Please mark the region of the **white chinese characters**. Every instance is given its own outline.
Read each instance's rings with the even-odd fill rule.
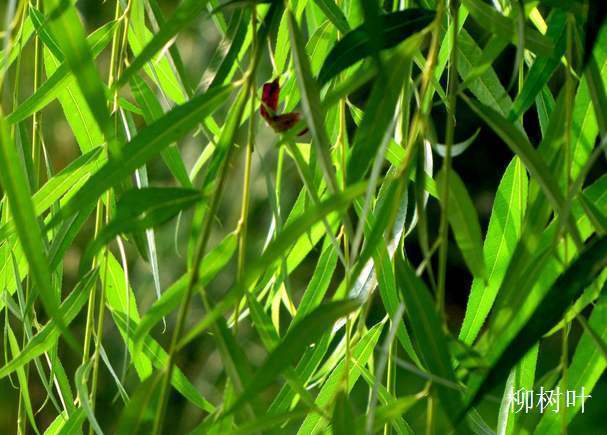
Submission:
[[[509,400],[512,413],[529,413],[535,410],[541,413],[548,411],[558,413],[561,408],[561,403],[564,398],[564,406],[568,408],[574,408],[579,407],[581,414],[585,412],[585,401],[593,396],[586,394],[583,385],[578,394],[578,390],[567,390],[564,395],[558,386],[554,389],[545,389],[543,386],[538,390],[522,388],[516,390],[512,389],[509,394]]]

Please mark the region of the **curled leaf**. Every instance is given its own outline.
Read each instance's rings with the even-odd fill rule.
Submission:
[[[260,106],[260,113],[267,123],[275,132],[280,133],[287,131],[294,127],[301,120],[301,114],[298,112],[291,112],[283,114],[277,114],[278,104],[280,92],[280,87],[278,77],[272,81],[264,84],[262,91],[262,103]],[[307,128],[298,133],[299,137],[309,130]]]

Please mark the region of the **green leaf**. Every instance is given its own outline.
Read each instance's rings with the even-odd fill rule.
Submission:
[[[222,168],[234,149],[236,133],[240,126],[245,109],[246,104],[250,97],[249,86],[243,86],[240,91],[233,105],[225,122],[212,159],[207,168],[202,187],[206,188],[215,182],[220,168]],[[283,2],[273,2],[265,16],[262,25],[258,27],[256,36],[257,40],[262,41],[266,39],[271,28],[283,8]],[[251,61],[251,65],[257,66],[262,51],[258,50],[254,53],[255,57]],[[211,93],[215,89],[210,89],[206,93]]]
[[[163,116],[164,112],[158,100],[150,88],[144,80],[135,75],[131,78],[130,87],[139,105],[141,106],[144,119],[148,126]],[[173,143],[165,149],[161,151],[161,156],[173,175],[180,183],[184,187],[192,187],[192,183],[190,179],[178,149]]]
[[[64,87],[57,92],[57,99],[61,106],[64,115],[82,153],[87,153],[92,149],[100,147],[105,141],[103,133],[97,124],[81,90],[78,86],[77,82],[72,77]],[[50,49],[44,47],[43,53],[45,69],[48,75],[54,74],[60,65],[60,58],[56,58]]]
[[[299,359],[308,346],[316,342],[322,334],[331,328],[336,321],[352,312],[360,306],[360,300],[345,300],[322,304],[290,329],[285,336],[268,356],[265,361],[255,374],[252,383],[246,386],[242,394],[236,401],[233,407],[227,412],[233,412],[245,403],[252,400],[280,374]]]
[[[227,33],[228,37],[231,41],[230,47],[227,53],[218,50],[216,53],[217,59],[220,63],[208,89],[226,83],[234,74],[252,38],[251,36],[252,32],[248,33],[248,10],[245,12],[239,10],[234,13],[230,20],[229,27]]]
[[[44,244],[44,239],[40,224],[36,216],[26,175],[21,165],[21,161],[10,133],[8,124],[0,111],[0,180],[9,205],[20,243],[26,258],[36,291],[35,295],[40,296],[41,300],[48,315],[56,321],[58,327],[70,346],[77,350],[79,346],[69,331],[58,306],[57,295],[51,283],[51,272]]]
[[[59,200],[70,191],[80,186],[90,175],[96,168],[100,164],[105,160],[101,154],[102,148],[96,148],[88,153],[77,158],[62,170],[51,178],[32,196],[32,200],[36,213],[39,217],[52,206],[55,202]],[[15,229],[14,222],[11,219],[0,227],[0,241],[14,233]]]
[[[132,332],[136,331],[139,319],[136,299],[132,290],[125,281],[124,271],[110,252],[106,261],[102,262],[99,274],[106,288],[106,304],[123,339],[127,340],[128,350],[132,357],[132,362],[141,381],[151,376],[153,367],[159,370],[164,370],[167,364],[168,356],[164,349],[149,334],[145,337],[142,347],[142,351],[135,356],[132,336]],[[171,380],[173,387],[189,401],[197,407],[208,412],[214,412],[214,406],[204,398],[201,394],[190,382],[180,369],[176,367]]]
[[[577,320],[583,326],[584,332],[590,336],[600,351],[602,355],[603,359],[607,360],[607,345],[600,335],[586,320],[582,315],[578,315]]]
[[[549,18],[548,26],[547,37],[554,41],[555,47],[550,56],[537,58],[526,75],[523,87],[514,101],[513,106],[508,118],[513,121],[519,118],[533,103],[535,98],[546,84],[559,64],[565,50],[567,30],[566,29],[566,15],[563,11],[555,10]]]
[[[394,323],[398,308],[401,303],[398,294],[394,273],[386,244],[380,239],[377,245],[373,258],[378,284],[380,296],[389,317]],[[419,358],[415,351],[409,334],[403,323],[399,322],[396,333],[398,339],[405,351],[414,362],[419,365]]]
[[[417,277],[415,273],[399,254],[395,260],[395,270],[397,282],[403,298],[413,334],[423,362],[431,374],[447,380],[456,384],[456,380],[445,336],[442,329],[442,323],[436,310],[435,305],[424,283]],[[439,403],[453,426],[457,427],[458,422],[456,417],[463,407],[463,403],[461,395],[458,391],[437,383],[435,387],[439,398]]]
[[[75,383],[81,403],[81,406],[84,411],[92,429],[96,432],[97,435],[103,435],[103,432],[98,423],[89,399],[90,394],[87,386],[88,378],[92,365],[92,361],[90,361],[78,367],[75,374]]]
[[[353,423],[356,419],[352,403],[343,391],[338,394],[333,411],[332,420],[332,427],[334,435],[353,435],[362,432],[362,426],[353,425]]]
[[[457,244],[468,267],[476,278],[486,280],[486,270],[481,240],[481,234],[480,227],[474,205],[470,197],[464,184],[455,171],[451,170],[448,179],[448,197],[447,216]],[[437,176],[436,182],[439,186],[443,184],[447,181],[446,174],[442,169]]]
[[[519,319],[527,317],[536,307],[557,279],[559,274],[563,272],[579,250],[570,241],[566,247],[564,239],[555,246],[555,238],[558,222],[553,221],[544,232],[540,233],[545,226],[549,216],[530,219],[534,214],[538,214],[535,210],[537,201],[530,201],[522,234],[503,281],[487,330],[488,338],[495,338],[501,335],[507,325],[511,324],[517,314]],[[607,179],[603,177],[583,191],[599,208],[604,210],[607,206],[605,190]],[[576,224],[585,240],[592,235],[592,224],[574,200],[572,211]],[[520,283],[528,283],[530,275],[535,277],[532,287]],[[493,340],[487,340],[484,345],[493,346]],[[538,195],[539,199],[545,198]]]
[[[186,290],[189,277],[189,275],[184,275],[171,285],[151,307],[146,312],[141,319],[133,337],[135,354],[138,354],[142,347],[144,338],[148,335],[149,331],[166,316],[176,309],[181,301]],[[235,234],[231,233],[220,243],[205,255],[200,265],[200,281],[202,285],[206,285],[225,267],[232,257],[236,249],[237,243],[237,239]]]
[[[483,53],[476,43],[475,39],[463,27],[458,36],[457,70],[464,81],[466,81],[469,89],[480,102],[492,108],[504,117],[508,115],[512,106],[512,102],[494,69],[490,66],[474,80],[467,82],[467,77],[475,75],[476,68],[483,62]]]
[[[512,412],[512,392],[524,388],[527,390],[533,390],[535,372],[538,354],[539,345],[535,345],[525,356],[510,372],[504,388],[499,411],[497,432],[504,434],[512,434],[523,416],[519,416],[514,412]]]
[[[188,96],[192,96],[191,86],[183,68],[183,62],[175,43],[169,43],[167,48],[144,65],[143,69],[147,75],[160,89],[164,98],[168,98],[178,104],[183,104]],[[151,41],[153,37],[165,24],[166,20],[162,11],[155,0],[151,0],[147,3],[142,0],[132,0],[130,6],[130,15],[128,37],[128,44],[135,58],[139,55],[147,44]],[[148,21],[154,32],[150,31],[147,26]]]
[[[124,157],[121,161],[111,160],[104,165],[86,182],[77,195],[69,200],[49,222],[47,226],[52,227],[73,214],[80,209],[93,202],[105,191],[130,174],[173,142],[177,140],[197,125],[201,118],[208,116],[225,102],[233,87],[228,85],[213,89],[192,99],[186,103],[173,109],[155,122],[144,129],[123,147]]]
[[[384,386],[382,382],[378,381],[377,374],[379,369],[377,365],[375,366],[376,374],[372,374],[370,370],[374,368],[370,365],[370,369],[359,363],[356,359],[352,359],[352,363],[356,365],[361,372],[363,379],[372,390],[371,393],[373,396],[373,389],[377,390],[377,398],[383,405],[392,404],[399,402],[389,390]],[[392,425],[397,433],[403,433],[413,435],[413,430],[404,419],[404,411],[396,415],[384,415],[380,417],[384,424],[388,423]],[[373,407],[375,409],[367,411],[366,415],[359,417],[363,421],[360,427],[365,427],[368,433],[371,427],[376,427],[378,422],[376,418],[377,414],[381,407]],[[381,355],[378,355],[377,363],[374,361],[375,364],[381,364],[381,359],[387,356],[388,349],[385,345],[381,347]],[[399,313],[396,317],[397,321],[393,321],[392,330],[393,332],[394,324],[401,321],[404,309],[404,305],[400,304]],[[369,424],[369,418],[373,418],[373,426]],[[393,363],[398,364],[396,357]],[[386,417],[390,417],[390,421],[386,421]],[[386,340],[390,339],[388,334]]]
[[[69,435],[81,432],[81,428],[83,423],[86,418],[86,414],[82,408],[78,408],[75,412],[70,415],[65,423],[58,433],[58,435]]]
[[[0,70],[4,70],[10,68],[14,61],[20,57],[22,45],[20,44],[9,44],[10,48],[10,52],[8,54],[5,46],[0,52]],[[30,39],[35,30],[29,15],[25,17],[23,25],[19,27],[18,32],[14,37],[14,41],[21,41],[21,43],[25,45]]]
[[[308,411],[305,409],[299,409],[275,415],[266,415],[258,417],[252,421],[246,421],[241,424],[229,432],[230,435],[247,435],[253,433],[262,433],[273,430],[282,426],[292,420],[301,418],[306,416]],[[191,434],[196,435],[206,433],[206,428],[201,425]],[[208,422],[204,421],[203,424]]]
[[[406,396],[397,398],[384,405],[377,407],[373,427],[374,431],[379,432],[387,424],[389,424],[396,419],[404,415],[408,411],[417,403],[420,401],[420,397],[416,396]],[[356,424],[359,428],[365,426],[365,421],[360,416]]]
[[[604,25],[599,35],[590,61],[595,65],[586,69],[589,73],[584,74],[577,89],[572,115],[571,150],[572,154],[571,175],[574,180],[585,165],[595,145],[596,136],[599,131],[599,124],[593,106],[595,101],[600,102],[597,92],[602,84],[603,90],[607,85],[607,49],[607,29]],[[602,80],[597,79],[599,74]]]
[[[375,159],[383,157],[377,153],[384,148],[391,137],[395,118],[394,114],[397,102],[407,77],[401,72],[406,70],[411,61],[409,53],[399,50],[396,56],[384,65],[387,71],[380,74],[372,89],[370,97],[366,104],[362,120],[356,131],[347,168],[348,183],[350,184],[363,178]]]
[[[469,87],[473,87],[479,82],[476,80],[485,75],[493,73],[494,76],[493,64],[508,45],[508,41],[494,34],[482,50],[482,54],[478,56],[478,60],[473,67],[469,70],[465,76],[465,81],[457,87],[462,90]]]
[[[160,392],[161,378],[162,372],[157,372],[150,376],[145,381],[141,383],[123,410],[118,421],[116,433],[122,435],[150,433],[152,430],[152,424]]]
[[[3,366],[0,369],[0,378],[4,378],[13,372],[42,354],[50,350],[60,337],[60,332],[56,320],[51,319],[40,330],[23,348],[19,354],[15,356]],[[89,297],[89,293],[93,285],[95,285],[98,275],[96,268],[85,275],[59,308],[60,314],[68,326],[78,314],[79,314]]]
[[[599,235],[603,235],[607,234],[607,217],[603,213],[587,195],[583,192],[581,192],[578,197],[579,201],[592,224]]]
[[[347,383],[349,392],[353,388],[361,374],[359,366],[367,364],[379,339],[384,323],[380,322],[367,331],[351,349],[351,358],[359,362],[357,365],[352,364],[347,365],[345,359],[340,361],[321,387],[316,400],[316,404],[321,408],[325,407],[334,400],[335,396],[343,389],[344,381],[347,376]],[[309,413],[300,427],[297,433],[300,435],[321,432],[326,424],[325,420],[319,415],[313,413]]]
[[[294,15],[290,11],[288,21],[290,38],[293,49],[293,61],[299,87],[303,112],[314,141],[320,166],[330,191],[333,193],[337,192],[338,187],[331,159],[330,153],[331,145],[327,133],[325,125],[325,113],[320,102],[320,96],[317,84],[312,75],[309,60],[305,50],[303,39]]]
[[[474,112],[488,124],[517,155],[521,160],[533,178],[540,186],[554,209],[562,215],[565,209],[565,204],[563,196],[555,179],[543,159],[520,130],[510,123],[501,115],[490,107],[463,96],[464,99]],[[566,227],[576,241],[580,240],[577,228],[572,221],[571,216],[562,216],[566,221]]]
[[[471,344],[475,340],[491,310],[520,234],[527,201],[527,179],[524,167],[518,158],[511,160],[498,187],[495,198],[483,249],[483,254],[487,270],[487,283],[478,278],[474,279],[472,285],[463,323],[458,337],[467,344]]]
[[[50,29],[65,58],[66,63],[72,72],[98,126],[103,133],[108,144],[111,156],[119,157],[121,154],[115,142],[115,133],[110,118],[105,90],[95,63],[76,9],[72,3],[59,0],[45,0],[44,4],[50,18],[49,23]]]
[[[502,15],[493,8],[480,0],[463,0],[463,4],[478,23],[489,32],[494,33],[508,39],[515,44],[520,44],[516,30],[517,27],[513,19]],[[524,33],[524,48],[534,52],[537,55],[549,56],[553,53],[554,47],[551,40],[537,31],[530,28],[525,28]]]
[[[69,418],[65,411],[60,413],[47,428],[44,433],[44,435],[58,435],[62,429],[66,424]],[[80,413],[84,412],[79,408]],[[72,414],[73,415],[76,413]]]
[[[230,6],[235,7],[239,7],[250,6],[258,4],[269,3],[273,2],[275,0],[231,0],[224,2],[218,6],[213,9],[210,13],[212,15],[216,14],[225,8]]]
[[[200,191],[193,189],[148,187],[146,188],[128,190],[122,195],[116,205],[116,213],[113,219],[103,228],[95,239],[88,246],[81,262],[81,272],[88,269],[95,255],[107,244],[119,234],[138,232],[161,224],[169,220],[182,211],[201,201],[203,197]]]
[[[260,302],[249,292],[245,294],[252,322],[265,348],[270,351],[274,350],[280,339],[279,335],[274,326],[271,319],[264,309]]]
[[[308,382],[315,372],[328,351],[331,338],[331,333],[327,332],[315,346],[307,349],[297,365],[292,371],[297,374],[302,383]],[[296,394],[300,393],[288,385],[284,385],[283,387],[275,397],[267,412],[272,415],[277,415],[291,408],[294,400],[298,400]]]
[[[509,371],[542,336],[558,323],[569,307],[588,285],[593,281],[596,276],[607,264],[607,238],[603,237],[586,247],[567,269],[558,278],[530,315],[519,313],[501,333],[496,343],[492,345],[487,356],[490,366],[484,373],[472,380],[467,402],[468,407],[473,406],[489,391],[506,377]]]
[[[562,379],[560,385],[561,391],[574,390],[577,394],[581,393],[581,388],[584,388],[584,394],[590,395],[607,367],[607,360],[589,331],[585,331],[578,343],[569,365],[566,385]],[[604,292],[595,305],[589,318],[588,325],[603,342],[607,339],[607,296]],[[539,435],[550,434],[561,429],[563,415],[547,411],[541,418],[534,433]],[[580,410],[581,406],[580,400],[576,400],[575,406],[567,408],[566,420],[569,424]]]
[[[175,10],[170,18],[165,22],[160,31],[155,34],[131,63],[124,71],[117,82],[115,87],[119,88],[127,84],[132,76],[149,62],[153,60],[154,56],[166,46],[175,35],[185,28],[204,11],[207,5],[207,0],[183,0]]]
[[[346,34],[350,31],[350,27],[348,22],[340,7],[336,4],[334,0],[314,0],[314,2],[322,11],[325,15],[335,26],[342,34]]]
[[[357,197],[363,194],[367,183],[360,183],[349,187],[340,193],[330,197],[318,204],[310,207],[306,212],[287,224],[274,240],[269,244],[260,257],[250,263],[243,278],[236,283],[204,318],[190,329],[180,342],[179,347],[180,349],[212,325],[214,321],[226,311],[237,303],[238,299],[249,286],[256,282],[260,273],[270,267],[276,261],[282,258],[286,251],[291,249],[291,245],[328,215],[334,212],[340,212],[345,208]],[[297,252],[297,247],[293,247],[293,251]]]
[[[594,57],[589,62],[586,71],[586,77],[590,94],[600,135],[602,139],[607,138],[607,116],[604,111],[607,110],[607,97],[605,89],[605,82],[602,78]]]
[[[17,106],[7,117],[7,121],[11,123],[17,123],[23,120],[42,109],[59,96],[61,92],[73,82],[74,78],[65,60],[52,73],[31,96]],[[111,39],[116,23],[117,22],[113,21],[102,26],[87,37],[87,42],[90,47],[93,57],[96,58],[105,48]],[[42,26],[44,18],[40,15],[36,20],[40,20],[40,26]],[[33,7],[30,11],[34,12]]]
[[[337,262],[337,253],[330,243],[326,243],[317,263],[316,268],[309,283],[304,292],[302,298],[292,322],[292,325],[297,324],[302,318],[308,314],[320,304],[329,287],[332,278],[336,268]]]
[[[372,63],[362,63],[360,67],[341,81],[336,80],[336,84],[328,90],[322,101],[323,106],[327,108],[331,108],[340,101],[360,88],[376,76],[377,72],[377,68]]]
[[[40,433],[36,424],[29,391],[28,381],[25,370],[20,366],[17,370],[17,374],[21,396],[21,402],[25,408],[28,419],[34,430],[38,434]],[[8,331],[10,350],[13,355],[18,355],[20,352],[19,345],[12,329],[8,326]]]
[[[371,39],[368,34],[366,28],[362,25],[347,33],[333,48],[326,57],[318,77],[319,84],[322,86],[339,73],[359,61],[373,54]],[[382,44],[380,48],[385,49],[393,47],[411,36],[427,27],[434,19],[434,11],[422,9],[407,9],[403,11],[395,12],[379,16],[379,24],[383,31],[381,35]]]

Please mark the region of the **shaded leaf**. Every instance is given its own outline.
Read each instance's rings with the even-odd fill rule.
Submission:
[[[142,231],[163,223],[174,217],[180,212],[194,205],[203,199],[201,192],[195,189],[147,187],[139,189],[131,189],[122,195],[116,205],[116,213],[114,217],[88,246],[81,262],[81,272],[88,269],[94,257],[102,248],[119,234]]]
[[[340,72],[359,61],[373,54],[371,40],[364,25],[349,32],[336,44],[326,57],[318,77],[319,84],[323,85]],[[434,19],[434,11],[422,9],[407,9],[403,11],[395,12],[379,16],[379,26],[383,32],[381,49],[391,48],[428,26]]]
[[[476,278],[486,279],[486,270],[481,240],[481,233],[477,215],[474,205],[464,184],[457,174],[452,170],[449,175],[448,180],[448,196],[447,217],[455,238],[457,244],[468,267]],[[445,170],[441,170],[437,176],[436,181],[438,185],[444,184],[447,180]]]
[[[120,180],[129,175],[151,158],[173,142],[177,140],[197,125],[201,118],[209,115],[225,102],[233,86],[228,85],[219,87],[198,96],[184,104],[176,107],[142,131],[123,147],[124,157],[121,161],[111,160],[101,167],[99,171],[84,184],[78,195],[70,199],[59,211],[47,225],[53,227],[80,209],[93,202],[105,191],[116,184]]]
[[[585,248],[575,260],[560,276],[530,315],[523,319],[515,319],[503,332],[495,346],[492,346],[487,357],[491,364],[490,368],[480,376],[471,382],[471,389],[467,398],[467,407],[473,406],[500,381],[507,376],[509,370],[532,346],[560,320],[568,308],[588,285],[593,281],[596,276],[607,264],[607,237],[602,237]]]
[[[441,322],[433,301],[427,288],[401,256],[399,254],[395,261],[395,270],[397,282],[405,304],[407,315],[411,322],[413,335],[417,344],[422,360],[431,374],[449,381],[455,384],[456,380]],[[444,410],[452,425],[457,426],[458,422],[456,417],[463,407],[463,400],[459,391],[437,383],[435,387],[440,401],[440,405]]]
[[[317,341],[323,333],[330,329],[337,320],[347,315],[361,305],[359,300],[346,300],[322,304],[292,327],[267,358],[261,367],[256,372],[251,384],[247,385],[241,396],[235,403],[230,412],[236,410],[245,402],[253,400],[259,392],[263,390],[272,380],[289,366],[299,359],[307,347]]]
[[[165,22],[160,31],[155,34],[131,63],[124,71],[117,82],[115,87],[121,87],[128,83],[132,76],[154,58],[154,56],[164,48],[175,36],[204,11],[207,5],[207,0],[184,0],[179,5],[170,18]]]
[[[21,161],[9,130],[8,124],[0,111],[0,181],[9,204],[20,243],[29,265],[29,269],[35,285],[36,293],[40,298],[48,315],[55,320],[59,329],[69,344],[75,349],[80,348],[73,336],[69,331],[58,305],[57,296],[51,282],[51,270],[46,253],[43,234],[32,201],[26,175],[20,163]]]

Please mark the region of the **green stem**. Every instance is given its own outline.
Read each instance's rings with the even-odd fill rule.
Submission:
[[[431,106],[429,97],[432,93],[432,77],[435,70],[439,46],[440,26],[443,18],[445,6],[442,1],[438,5],[435,18],[432,27],[432,38],[428,55],[425,64],[421,80],[422,82],[420,96],[421,106],[416,111],[413,117],[410,128],[408,129],[409,135],[406,141],[405,154],[400,166],[397,168],[396,179],[400,180],[400,184],[406,183],[405,176],[408,170],[415,152],[419,134],[421,133],[425,124],[425,117],[428,116]]]
[[[95,405],[98,381],[98,371],[99,367],[100,351],[102,344],[103,331],[105,314],[105,296],[107,283],[109,251],[106,247],[104,258],[104,275],[101,287],[101,291],[99,296],[98,319],[97,328],[95,334],[95,349],[93,357],[92,388],[91,386],[90,401],[91,407],[94,411]],[[110,191],[108,191],[106,195],[106,200],[108,205],[106,208],[106,225],[109,221],[110,215],[110,210],[109,206],[110,202]],[[89,433],[93,434],[93,428],[89,424]]]
[[[199,267],[206,251],[206,247],[209,239],[213,220],[218,208],[223,188],[227,178],[229,165],[234,149],[233,144],[228,144],[228,149],[219,170],[219,180],[214,190],[212,197],[200,235],[192,264],[192,269],[189,282],[177,315],[176,325],[174,329],[168,354],[167,368],[161,384],[159,395],[159,401],[152,432],[157,435],[161,433],[166,412],[169,392],[178,344],[182,334],[194,291],[199,285],[200,274]],[[245,80],[245,93],[241,98],[250,98],[255,91],[254,86],[254,78],[259,57],[257,51],[253,51],[250,69]],[[204,308],[208,313],[212,310],[205,291],[200,291]]]
[[[41,111],[35,111],[32,116],[32,160],[34,172],[33,176],[35,188],[37,187],[39,182],[39,172],[41,156],[41,142],[40,138],[41,132],[40,128],[41,122]],[[34,92],[36,91],[42,78],[43,73],[42,69],[43,65],[41,61],[42,51],[43,49],[41,39],[36,35],[34,41],[34,82],[33,84]],[[41,11],[41,5],[40,0],[36,0],[36,7]]]
[[[174,367],[174,361],[179,340],[182,334],[189,309],[193,293],[199,282],[199,273],[198,269],[204,255],[210,234],[212,220],[217,210],[219,204],[220,194],[223,189],[227,176],[226,163],[224,163],[220,172],[219,182],[214,192],[210,206],[206,214],[207,218],[204,220],[203,227],[193,262],[189,283],[178,312],[176,325],[171,340],[166,372],[161,385],[159,405],[154,424],[152,434],[160,434],[163,424],[164,417],[166,412],[170,381]],[[205,310],[210,311],[210,305],[204,292],[202,292],[202,299]],[[232,156],[228,155],[226,161]]]
[[[569,193],[571,181],[570,179],[572,162],[571,149],[572,111],[574,96],[574,87],[572,71],[573,67],[573,46],[572,23],[573,19],[572,15],[567,14],[566,29],[567,33],[566,48],[567,72],[565,77],[566,117],[565,133],[566,175],[566,189]],[[562,330],[562,346],[561,353],[562,381],[563,391],[566,391],[568,387],[568,367],[569,330],[570,323],[566,322]],[[567,411],[567,407],[563,406],[561,410],[561,434],[566,434],[568,430]],[[564,233],[564,260],[566,264],[569,261],[567,233]]]
[[[439,250],[439,264],[437,302],[439,311],[444,317],[445,305],[446,269],[448,246],[448,213],[449,191],[449,176],[451,168],[451,151],[454,139],[456,103],[457,85],[457,44],[458,22],[458,11],[459,5],[457,1],[451,1],[450,13],[452,21],[451,49],[449,63],[449,78],[447,94],[448,103],[447,110],[446,141],[446,153],[443,163],[443,168],[444,176],[440,194],[441,200],[441,204],[440,233],[439,238],[441,242]]]
[[[241,207],[241,215],[237,226],[238,246],[237,273],[237,280],[241,280],[244,275],[245,269],[246,250],[247,244],[247,235],[250,192],[250,179],[252,158],[254,135],[253,131],[254,117],[251,113],[249,134],[249,138],[246,150],[243,185],[243,193]],[[235,308],[234,321],[234,334],[237,336],[241,302],[239,302]],[[253,112],[255,105],[251,104]]]
[[[96,286],[93,286],[88,302],[86,320],[83,348],[83,354],[82,365],[89,361],[90,355],[90,343],[92,335],[94,319],[94,305],[96,298]],[[95,222],[94,237],[96,238],[100,230],[102,217],[103,206],[103,202],[100,198],[97,204]],[[93,261],[92,267],[96,267],[97,260],[96,257]]]
[[[393,343],[390,343],[387,359],[386,387],[389,394],[396,397],[395,390],[396,375],[395,366],[395,362],[396,354],[398,346]],[[384,435],[388,435],[392,432],[390,424],[386,421],[383,431]]]
[[[237,280],[241,280],[244,276],[246,255],[248,221],[250,197],[250,180],[252,160],[252,154],[255,146],[256,116],[255,91],[251,92],[251,103],[247,145],[246,148],[245,163],[243,181],[243,190],[241,206],[241,214],[237,225],[238,247],[237,274]],[[234,335],[237,337],[241,302],[236,305],[234,317]],[[251,8],[251,14],[252,28],[256,29],[257,15],[254,4]],[[256,51],[257,43],[257,36],[255,31],[253,31],[252,46],[253,53]]]
[[[345,99],[341,99],[339,103],[339,114],[338,147],[340,154],[343,190],[347,184],[347,158],[348,150],[345,111]],[[346,352],[344,376],[344,390],[347,396],[349,389],[349,374],[352,356],[351,353],[351,317],[349,314],[346,318],[345,330],[346,332]],[[351,282],[351,271],[350,244],[346,225],[344,224],[341,229],[343,240],[345,280],[346,288],[350,290]]]
[[[102,343],[105,314],[105,298],[107,282],[109,250],[106,246],[104,258],[104,276],[102,280],[98,309],[97,326],[95,334],[95,348],[93,356],[92,380],[90,398],[91,407],[94,411],[95,406],[98,382],[100,357]],[[115,8],[115,20],[123,19],[121,25],[117,26],[112,37],[112,47],[108,78],[110,88],[118,76],[119,76],[123,62],[125,52],[124,47],[128,30],[128,20],[130,8],[130,0],[122,16],[121,11],[120,0],[117,0]],[[111,191],[108,191],[106,195],[105,220],[105,224],[109,223],[110,217]],[[113,94],[112,111],[115,112],[118,107],[118,91]],[[93,428],[89,425],[89,433],[93,434]],[[115,116],[115,123],[119,119]]]
[[[434,416],[436,412],[437,404],[432,395],[429,395],[427,400],[426,413],[426,426],[425,435],[431,435],[434,433],[434,429],[435,423]]]
[[[27,419],[25,413],[25,404],[23,395],[20,390],[19,396],[17,426],[18,433],[23,434],[27,433]],[[19,100],[19,96],[21,72],[21,60],[22,56],[18,56],[15,75],[15,80],[13,96],[13,107],[17,106]],[[16,12],[20,21],[20,31],[19,46],[21,51],[23,45],[22,35],[23,33],[23,26],[27,11],[27,7],[23,7],[22,13]],[[34,93],[38,86],[38,78],[36,74],[38,71],[38,67],[37,63],[38,59],[38,39],[36,36],[35,41],[36,45],[35,60]],[[28,313],[24,313],[23,320],[24,324],[22,336],[22,350],[27,340],[27,329],[26,325]],[[26,279],[26,289],[25,300],[29,300],[29,294],[30,280]],[[24,366],[26,382],[29,383],[29,363]],[[36,183],[34,174],[32,174],[33,181]],[[37,186],[34,184],[33,189]],[[29,305],[26,302],[26,307]],[[17,127],[15,125],[13,129]]]

